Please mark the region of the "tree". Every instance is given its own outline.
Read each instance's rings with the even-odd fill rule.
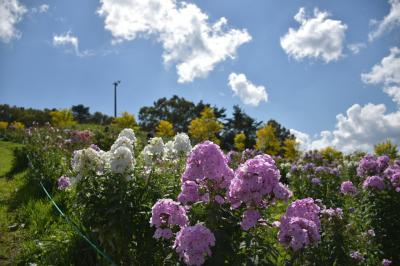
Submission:
[[[142,107],[139,111],[140,126],[145,130],[149,132],[153,132],[162,119],[170,122],[173,124],[175,132],[187,132],[190,122],[194,119],[200,116],[200,114],[205,107],[212,107],[208,104],[205,104],[201,101],[197,104],[175,95],[172,98],[168,99],[164,97],[159,99],[153,103],[153,106],[148,106]],[[219,109],[214,106],[214,114],[217,119],[225,117],[225,109],[223,108]]]
[[[100,112],[95,112],[92,116],[91,114],[90,123],[92,123],[104,125],[109,125],[113,120],[113,118],[104,114],[103,114]]]
[[[264,152],[270,155],[278,155],[280,151],[280,142],[277,136],[276,135],[276,131],[275,127],[270,124],[266,124],[265,126],[259,129],[256,133],[257,138],[256,141],[255,148]]]
[[[320,150],[321,154],[324,159],[329,161],[330,162],[331,162],[337,159],[341,159],[343,155],[342,152],[341,152],[330,146],[329,146]]]
[[[221,138],[222,140],[221,145],[223,149],[230,150],[234,148],[234,139],[235,135],[240,133],[244,133],[246,137],[245,144],[245,148],[251,148],[254,146],[255,142],[257,128],[260,126],[261,122],[257,122],[252,118],[245,113],[238,105],[233,106],[233,111],[232,118],[226,119],[226,123],[224,125],[224,129]]]
[[[287,138],[295,139],[295,136],[289,132],[291,131],[287,129],[280,124],[275,120],[272,119],[267,122],[268,125],[272,125],[275,129],[275,133],[281,144],[282,145]]]
[[[284,140],[283,151],[284,149],[284,156],[285,158],[290,160],[294,160],[298,157],[299,153],[298,146],[299,145],[297,141],[294,139],[288,138]]]
[[[51,117],[51,124],[56,127],[62,127],[60,128],[71,126],[76,124],[76,121],[74,121],[73,115],[71,110],[67,109],[62,109],[60,110],[51,111],[50,113]]]
[[[239,133],[235,135],[234,140],[234,144],[235,148],[239,151],[243,151],[245,148],[246,135],[243,133]]]
[[[174,134],[173,126],[171,123],[165,120],[161,120],[159,124],[156,128],[156,136],[161,137],[170,137],[174,136],[175,132]]]
[[[133,128],[133,129],[137,127],[136,119],[135,119],[134,115],[124,111],[120,117],[113,118],[115,119],[112,122],[112,124],[119,128]]]
[[[189,134],[192,139],[196,142],[200,142],[206,140],[210,140],[217,144],[221,143],[217,136],[222,129],[222,125],[217,119],[212,108],[206,106],[201,113],[199,118],[192,120],[189,126]]]
[[[379,143],[374,146],[374,150],[375,154],[379,156],[383,155],[387,155],[388,156],[392,159],[394,159],[397,157],[398,153],[398,149],[389,139],[384,142],[380,143]]]
[[[78,105],[73,105],[71,109],[75,120],[79,123],[88,123],[91,117],[91,115],[89,111],[89,107],[85,107],[84,105],[80,104]]]
[[[0,129],[7,129],[9,124],[8,122],[4,121],[0,121]]]

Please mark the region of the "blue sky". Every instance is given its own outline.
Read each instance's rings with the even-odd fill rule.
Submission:
[[[195,1],[149,0],[147,5],[141,6],[136,0],[70,1],[44,1],[0,0],[0,102],[20,106],[39,108],[67,108],[79,103],[89,106],[91,110],[113,115],[113,96],[112,81],[121,80],[118,109],[136,114],[141,106],[150,105],[158,98],[176,94],[195,102],[202,100],[231,111],[233,105],[238,104],[251,116],[264,121],[273,118],[294,131],[305,148],[333,145],[345,150],[370,149],[373,143],[388,138],[400,144],[400,115],[397,104],[400,97],[400,65],[399,52],[393,48],[400,48],[400,1],[396,0],[274,1],[257,0],[249,1]],[[187,34],[183,43],[176,40],[182,33]],[[183,70],[179,75],[177,68],[180,64]],[[217,30],[218,20],[224,25]],[[337,118],[337,114],[343,114],[343,120]],[[164,56],[170,56],[169,62]],[[371,122],[371,113],[375,115]]]

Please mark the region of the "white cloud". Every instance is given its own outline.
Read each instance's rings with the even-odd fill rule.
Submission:
[[[390,49],[390,54],[382,59],[380,63],[375,65],[369,73],[363,73],[361,76],[363,82],[370,84],[377,84],[381,83],[385,85],[400,84],[400,50],[397,46]]]
[[[0,0],[0,38],[3,42],[7,43],[11,41],[12,39],[16,39],[20,38],[21,34],[16,28],[15,25],[21,21],[24,15],[27,11],[26,7],[18,2],[18,0]]]
[[[374,21],[374,24],[376,24],[376,26],[375,30],[370,33],[369,32],[368,38],[369,36],[369,41],[373,41],[375,39],[379,37],[385,32],[389,31],[400,24],[400,0],[389,0],[389,3],[391,6],[389,14],[387,15],[379,22]]]
[[[72,35],[70,31],[67,31],[69,32],[59,35],[54,35],[53,38],[53,45],[56,46],[69,46],[69,45],[73,47],[76,54],[79,54],[79,41],[77,37]]]
[[[381,62],[373,66],[372,70],[368,73],[361,74],[361,78],[364,83],[369,84],[383,84],[384,86],[383,91],[386,93],[400,106],[400,50],[397,46],[390,49],[390,54],[382,59]]]
[[[74,52],[77,56],[82,57],[94,55],[94,52],[89,50],[81,51],[80,52],[79,45],[79,41],[78,37],[74,36],[69,30],[68,32],[60,35],[54,35],[53,38],[53,45],[57,47],[58,46],[72,46]]]
[[[40,13],[44,13],[48,12],[49,8],[49,5],[47,4],[43,4],[39,6],[38,11]]]
[[[236,95],[246,104],[254,106],[258,106],[261,101],[268,102],[268,96],[266,90],[264,86],[257,86],[247,79],[245,75],[241,74],[231,73],[229,76],[228,83],[235,95]]]
[[[306,134],[301,132],[295,131],[292,133],[297,137],[298,135],[303,142],[302,149],[319,149],[328,146],[332,146],[346,152],[357,150],[371,151],[374,144],[381,142],[387,139],[391,139],[396,145],[400,145],[400,112],[386,113],[386,108],[384,104],[375,105],[371,103],[361,107],[359,104],[355,104],[347,110],[346,115],[340,114],[336,117],[337,121],[334,131],[322,131],[319,137],[313,138]]]
[[[235,58],[238,47],[251,40],[250,34],[245,30],[227,28],[227,19],[222,17],[213,24],[209,23],[207,14],[194,4],[172,0],[101,0],[101,5],[97,13],[105,19],[105,29],[109,30],[113,36],[115,42],[130,41],[140,37],[152,37],[163,45],[163,60],[166,65],[175,64],[178,76],[178,83],[192,82],[195,78],[205,77],[214,69],[217,64],[229,58]]]
[[[384,86],[383,91],[389,95],[398,105],[397,111],[391,112],[387,112],[385,104],[374,104],[370,103],[364,106],[360,106],[359,104],[355,104],[348,109],[345,115],[341,114],[337,115],[337,122],[333,131],[323,131],[320,136],[312,138],[307,134],[293,130],[293,134],[298,137],[303,149],[317,149],[329,146],[333,146],[347,152],[357,150],[362,150],[371,151],[374,144],[381,142],[387,139],[391,139],[396,145],[400,145],[400,49],[395,47],[390,49],[390,54],[382,59],[380,63],[374,65],[369,73],[363,73],[361,76],[362,81],[368,84],[381,84]]]
[[[366,47],[366,44],[364,43],[354,43],[347,45],[348,49],[354,54],[358,54],[361,50],[362,49]]]
[[[281,46],[288,55],[300,61],[305,58],[323,59],[327,63],[333,60],[338,60],[342,55],[343,46],[347,25],[338,20],[329,19],[330,14],[328,12],[320,11],[316,8],[314,10],[314,17],[307,16],[306,12],[303,6],[293,18],[301,25],[298,29],[289,28],[288,32],[280,39]]]

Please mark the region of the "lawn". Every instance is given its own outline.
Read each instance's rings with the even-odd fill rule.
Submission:
[[[0,265],[11,265],[15,264],[15,259],[21,249],[21,244],[26,236],[25,232],[24,225],[16,222],[18,210],[17,206],[19,205],[16,196],[18,191],[24,184],[24,176],[27,172],[22,172],[12,176],[7,175],[11,168],[13,159],[13,149],[21,146],[22,145],[9,142],[0,141],[0,221]]]

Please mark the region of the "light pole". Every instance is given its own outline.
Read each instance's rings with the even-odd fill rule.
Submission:
[[[114,116],[116,119],[117,115],[117,86],[122,82],[119,80],[113,83],[114,87]]]

